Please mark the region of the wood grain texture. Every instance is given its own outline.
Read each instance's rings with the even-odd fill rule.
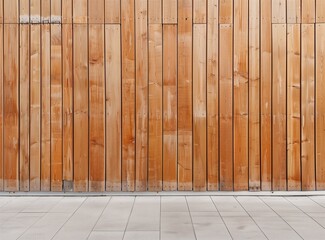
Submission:
[[[303,24],[301,28],[302,35],[301,44],[301,115],[302,119],[301,126],[301,153],[302,175],[302,190],[315,190],[315,138],[314,134],[315,118],[315,76],[314,35],[314,24]]]
[[[105,23],[112,23],[110,24],[120,23],[121,5],[121,1],[119,0],[105,0]]]
[[[248,190],[248,173],[249,169],[248,164],[248,90],[248,55],[249,51],[248,46],[248,14],[249,0],[236,0],[234,3],[234,82],[233,86],[234,96],[234,150],[234,190]]]
[[[316,0],[316,22],[319,23],[325,23],[325,1],[321,0]]]
[[[178,190],[192,190],[192,153],[193,149],[192,145],[193,141],[192,134],[192,111],[193,113],[192,104],[192,44],[192,0],[180,0],[178,3]]]
[[[207,184],[208,190],[219,190],[219,137],[218,139],[219,131],[219,84],[219,54],[219,30],[214,26],[218,26],[219,19],[218,14],[218,8],[219,0],[208,0],[208,7],[207,30]]]
[[[162,24],[149,24],[148,30],[149,40],[149,90],[149,107],[148,150],[148,191],[162,191],[162,124],[163,114],[162,103],[163,99],[162,92],[162,75],[163,71],[162,66]]]
[[[90,24],[93,23],[104,23],[105,21],[105,0],[92,0],[88,1],[88,20]]]
[[[4,191],[19,191],[19,151],[18,147],[19,141],[19,94],[18,96],[19,83],[19,28],[17,24],[4,24],[4,36],[3,67],[4,71],[3,80],[4,83],[3,88],[3,100],[4,134],[3,139],[6,139],[3,143],[4,152],[3,153],[3,167]]]
[[[276,24],[272,26],[272,36],[273,71],[272,102],[272,170],[272,189],[276,191],[277,190],[286,190],[287,187],[286,180],[286,125],[282,123],[286,121],[286,54],[282,54],[286,52],[286,24]]]
[[[271,144],[271,131],[272,127],[271,120],[271,109],[272,103],[271,99],[272,93],[271,95],[272,69],[272,37],[271,39],[272,33],[272,0],[265,0],[260,3],[261,12],[260,10],[261,16],[260,28],[261,34],[261,49],[260,58],[261,90],[261,141],[261,186],[262,190],[271,190],[271,184],[272,180],[271,173],[272,169],[271,156],[272,149]]]
[[[49,23],[51,12],[51,0],[42,0],[41,9],[41,21],[44,23]]]
[[[272,2],[272,23],[286,23],[286,5],[287,1],[285,0],[271,0]]]
[[[153,23],[162,23],[162,8],[163,0],[152,0],[148,1],[148,23],[152,24]]]
[[[177,190],[177,120],[178,116],[177,111],[177,25],[171,25],[165,24],[163,27],[163,190],[168,191],[173,191]]]
[[[301,175],[300,152],[300,147],[301,143],[300,136],[300,126],[301,122],[300,109],[300,98],[301,90],[300,83],[301,79],[300,72],[300,60],[301,56],[300,49],[300,24],[288,24],[287,27],[287,170],[288,186],[288,190],[301,190]]]
[[[73,23],[83,24],[88,23],[88,0],[73,0]]]
[[[233,23],[233,0],[219,0],[219,23],[222,24],[229,24]]]
[[[288,24],[293,23],[301,23],[301,0],[287,0],[287,22]]]
[[[207,0],[193,0],[193,23],[206,23],[207,15]]]
[[[121,46],[120,25],[115,24],[105,26],[105,33],[106,71],[106,191],[121,191],[121,153],[122,149],[121,134],[122,129],[121,126],[121,86]]]
[[[206,177],[207,179],[206,170],[206,133],[207,125],[206,127],[207,103],[207,98],[206,94],[207,86],[206,74],[207,64],[206,41],[206,24],[194,24],[193,31],[193,87],[196,91],[193,91],[193,145],[194,143],[193,152],[193,191],[206,191]]]
[[[0,95],[1,93],[0,100],[0,191],[3,191],[3,154],[4,150],[3,145],[3,132],[4,128],[3,105],[3,89],[4,85],[3,64],[3,39],[4,35],[3,34],[3,24],[0,24]],[[0,6],[2,3],[1,1]]]
[[[74,153],[74,191],[88,191],[88,175],[89,167],[88,169],[89,152],[88,148],[89,122],[88,116],[89,112],[89,95],[88,64],[88,41],[87,26],[83,24],[74,24],[73,36],[74,40],[73,48],[74,68],[73,66],[74,74],[74,145],[73,149]]]
[[[148,148],[148,75],[148,31],[147,20],[148,6],[146,0],[140,0],[135,2],[135,14],[136,18],[135,22],[136,26],[135,41],[136,45],[135,46],[136,88],[136,120],[135,118],[136,126],[136,187],[136,191],[143,191],[147,190],[147,184]]]
[[[177,9],[178,1],[174,0],[164,0],[162,1],[163,7],[163,23],[166,24],[176,24],[177,22]]]
[[[11,24],[19,23],[19,0],[3,0],[3,7],[4,11],[3,18],[4,23],[13,23]],[[22,0],[22,3],[24,3],[24,0]]]
[[[220,190],[227,191],[233,190],[233,153],[232,149],[233,145],[233,87],[232,89],[233,81],[233,58],[232,60],[233,52],[233,44],[232,46],[233,32],[232,25],[228,24],[221,24],[219,31],[220,36],[219,41],[220,46],[224,46],[218,50],[220,50],[219,61],[220,70],[219,71],[219,101],[220,106],[219,111],[220,121],[219,126],[220,168]]]
[[[316,89],[316,186],[317,190],[325,190],[325,150],[324,146],[325,142],[325,94],[324,96],[325,88],[325,47],[324,43],[323,38],[325,38],[325,24],[317,24],[316,27]]]
[[[315,23],[316,18],[315,20],[316,8],[315,10],[316,5],[315,2],[317,0],[301,0],[302,8],[302,23]]]
[[[67,24],[72,24],[73,20],[73,0],[63,0],[62,3],[62,23]]]
[[[135,22],[134,9],[134,1],[130,0],[121,0],[121,28],[122,60],[122,191],[135,191],[135,116],[135,47],[134,26]]]

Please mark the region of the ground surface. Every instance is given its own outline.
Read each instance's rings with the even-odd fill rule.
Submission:
[[[325,196],[301,197],[292,197],[214,196],[146,196],[136,197],[132,196],[112,197],[0,197],[0,239],[42,239],[111,239],[150,240],[161,239],[165,240],[197,239],[201,240],[218,239],[325,239]]]

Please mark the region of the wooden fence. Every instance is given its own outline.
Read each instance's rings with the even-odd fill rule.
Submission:
[[[87,0],[0,0],[0,191],[161,191],[184,190],[204,191],[209,190],[325,190],[325,0]]]

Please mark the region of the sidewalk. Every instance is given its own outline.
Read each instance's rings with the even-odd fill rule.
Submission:
[[[260,196],[143,196],[78,197],[0,197],[0,239],[8,240],[13,239],[65,239],[106,239],[153,240],[157,239],[168,240],[187,240],[196,239],[200,240],[221,239],[325,239],[325,196],[298,197]]]

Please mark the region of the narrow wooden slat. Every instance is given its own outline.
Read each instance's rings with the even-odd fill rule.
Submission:
[[[81,24],[89,22],[88,21],[88,0],[73,0],[73,23],[77,23]]]
[[[233,0],[219,0],[219,23],[222,24],[231,24],[233,21]]]
[[[162,91],[162,24],[149,24],[148,32],[149,36],[149,106],[149,125],[148,160],[148,191],[162,191],[162,117],[162,98],[163,100]]]
[[[272,107],[273,107],[272,112],[272,148],[272,167],[273,171],[272,178],[273,190],[286,190],[286,126],[284,123],[286,120],[286,53],[286,30],[286,25],[282,24],[276,24],[272,26],[272,45],[273,72]]]
[[[286,23],[286,0],[272,0],[272,23]]]
[[[25,24],[20,26],[20,49],[19,58],[20,62],[19,66],[19,71],[20,83],[19,81],[20,92],[19,121],[20,125],[19,138],[20,143],[19,154],[19,179],[20,191],[29,191],[29,187],[30,153],[30,121],[29,123],[30,117],[29,101],[30,97],[30,74],[29,70],[30,63],[29,58],[30,60],[30,43],[29,41],[30,29],[29,25]]]
[[[193,0],[193,23],[206,23],[207,15],[207,0]]]
[[[325,33],[325,24],[317,24],[316,27],[316,178],[317,190],[324,190],[325,188],[325,135],[325,94],[324,96],[325,88],[325,47],[324,43]]]
[[[18,96],[19,81],[19,28],[17,24],[4,24],[4,57],[3,66],[4,72],[3,83],[4,81],[3,90],[3,102],[4,134],[3,139],[5,140],[3,146],[4,150],[3,155],[3,165],[4,191],[19,191],[19,167],[18,163],[19,159],[18,147],[19,137],[19,94]]]
[[[219,111],[219,102],[218,93],[219,86],[218,82],[219,72],[218,64],[219,66],[218,52],[219,48],[218,27],[219,20],[218,13],[219,0],[208,0],[207,37],[207,132],[207,180],[208,190],[214,191],[219,190],[219,140],[218,136],[219,132],[218,125],[219,127],[219,117],[218,119]]]
[[[206,177],[207,179],[206,170],[206,128],[207,100],[206,92],[207,88],[206,71],[207,67],[206,38],[206,24],[194,24],[193,31],[193,89],[196,89],[193,92],[193,141],[194,145],[193,150],[193,191],[206,191]]]
[[[121,13],[120,9],[121,5],[121,1],[119,0],[105,0],[105,23],[112,23],[110,24],[116,23],[120,23],[120,13]]]
[[[62,64],[63,86],[63,180],[72,181],[73,179],[73,82],[74,78],[73,73],[73,28],[72,24],[62,24]],[[65,18],[68,23],[70,19],[68,15],[63,15],[63,18]]]
[[[51,0],[40,0],[42,1],[41,6],[41,22],[44,23],[49,23],[51,11]]]
[[[3,14],[4,23],[19,23],[19,0],[3,0],[3,2],[4,16]]]
[[[89,23],[104,23],[105,19],[105,12],[104,14],[105,8],[105,0],[90,0],[89,2],[88,0],[88,5]]]
[[[259,191],[261,187],[260,182],[261,179],[260,172],[261,165],[260,160],[260,64],[260,27],[259,0],[250,0],[249,3],[249,189],[253,191]]]
[[[52,24],[51,27],[51,191],[62,191],[62,169],[63,165],[62,152],[62,89],[62,55],[61,51],[62,45],[62,34],[61,25],[57,24]]]
[[[73,15],[73,0],[63,0],[62,3],[62,23],[66,23],[71,24],[73,20],[72,13]]]
[[[50,176],[51,146],[51,131],[50,127],[51,121],[51,99],[50,101],[51,95],[50,89],[51,79],[50,77],[51,73],[50,61],[51,57],[50,55],[51,47],[51,43],[50,24],[42,24],[41,27],[41,45],[42,49],[41,54],[41,81],[42,79],[41,88],[41,103],[42,101],[41,110],[41,191],[50,191]]]
[[[162,23],[162,1],[164,0],[152,0],[148,1],[148,23]]]
[[[287,166],[288,190],[301,190],[301,180],[300,151],[300,143],[301,145],[300,136],[300,69],[300,24],[288,24],[287,27]]]
[[[113,25],[106,25],[105,28],[106,33],[105,37],[106,41],[105,45],[106,57],[106,128],[106,191],[121,191],[121,153],[122,149],[121,138],[121,89],[121,48],[120,25],[115,24]]]
[[[105,86],[104,63],[104,24],[89,24],[89,38],[92,38],[89,42],[89,122],[89,191],[100,192],[105,190]]]
[[[178,3],[178,190],[192,190],[192,137],[192,0],[180,0]]]
[[[145,191],[147,188],[147,170],[148,136],[147,137],[148,131],[148,47],[147,43],[148,39],[147,20],[147,14],[148,8],[146,0],[140,0],[135,2],[136,30],[135,37],[136,47],[135,45],[136,73],[136,191]]]
[[[315,23],[315,17],[316,11],[315,7],[316,7],[315,1],[317,0],[302,0],[301,5],[302,3],[302,23]]]
[[[88,133],[89,135],[88,126],[88,112],[89,114],[88,105],[88,85],[89,87],[88,78],[88,47],[87,26],[83,24],[75,24],[73,31],[73,61],[74,65],[73,69],[74,79],[74,92],[73,96],[74,114],[74,145],[73,149],[74,153],[74,167],[73,171],[74,181],[74,191],[88,191],[88,158],[89,154],[88,149]]]
[[[30,32],[30,42],[31,46],[30,53],[30,72],[31,76],[30,81],[30,191],[40,191],[40,181],[41,177],[40,173],[41,159],[41,94],[41,73],[40,69],[41,65],[41,29],[40,25],[32,24]]]
[[[226,191],[233,190],[233,150],[232,152],[233,143],[233,79],[232,81],[233,76],[232,72],[233,68],[233,61],[232,57],[233,53],[233,47],[232,43],[233,35],[233,29],[232,25],[228,24],[221,24],[219,31],[220,36],[219,39],[221,48],[219,49],[220,53],[219,58],[219,68],[220,66],[219,75],[219,101],[220,106],[219,113],[220,118],[219,129],[220,164],[220,190]]]
[[[163,23],[168,24],[168,23],[170,24],[177,23],[177,7],[178,1],[174,0],[164,0],[162,1],[163,7]]]
[[[323,0],[316,0],[316,22],[319,23],[325,23],[325,1]]]
[[[301,30],[302,34],[301,47],[301,113],[302,120],[301,125],[301,145],[302,179],[302,190],[315,190],[315,139],[314,135],[315,125],[314,120],[315,110],[314,106],[315,102],[315,69],[314,58],[315,60],[314,51],[314,24],[303,24]]]
[[[177,190],[177,118],[178,120],[177,113],[177,25],[164,25],[163,28],[163,190],[170,191]]]
[[[3,7],[3,1],[1,0],[0,3],[0,23],[3,23],[3,12],[4,14]],[[1,179],[0,181],[1,183]],[[0,189],[1,191],[1,187]]]
[[[0,100],[0,191],[3,191],[3,160],[4,162],[3,155],[3,150],[4,152],[3,143],[3,131],[4,127],[3,125],[4,121],[3,114],[3,93],[4,81],[3,71],[4,73],[3,64],[3,39],[4,35],[3,34],[3,24],[0,24],[0,95],[1,93]],[[3,1],[1,1],[0,6],[2,2]]]
[[[30,10],[31,4],[30,0],[20,0],[19,3],[19,19],[18,21],[23,23],[25,24],[30,22]],[[16,23],[13,21],[9,23]],[[7,10],[6,8],[5,10]]]
[[[234,190],[248,190],[248,8],[249,0],[235,0],[234,3],[234,82],[233,86],[234,96],[234,152]]]
[[[287,23],[301,23],[301,0],[287,0]]]
[[[271,183],[272,179],[271,174],[271,107],[272,103],[271,99],[272,65],[271,56],[272,42],[271,38],[272,30],[272,24],[271,26],[272,18],[272,0],[264,0],[260,2],[261,22],[261,34],[261,54],[260,64],[261,84],[261,141],[261,186],[262,190],[271,190]]]
[[[135,191],[135,118],[135,46],[134,31],[135,33],[134,25],[135,21],[134,10],[134,0],[121,0],[121,28],[122,60],[122,191]]]
[[[51,0],[51,23],[58,23],[58,20],[61,24],[62,18],[62,9],[61,0]],[[95,0],[91,0],[93,1]]]

